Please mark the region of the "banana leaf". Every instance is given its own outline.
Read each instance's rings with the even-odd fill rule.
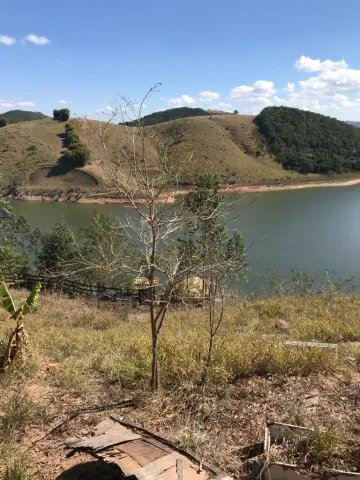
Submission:
[[[22,311],[23,315],[26,315],[30,313],[36,308],[41,288],[41,283],[37,282],[34,286],[32,290],[23,307]]]
[[[16,309],[12,298],[9,292],[5,283],[4,282],[0,282],[0,299],[2,303],[3,307],[10,315],[14,315],[16,313]]]

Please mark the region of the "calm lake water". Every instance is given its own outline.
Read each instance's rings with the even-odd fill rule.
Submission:
[[[350,187],[318,188],[260,193],[254,202],[255,195],[228,197],[231,203],[228,207],[233,219],[230,224],[230,228],[236,228],[242,231],[248,251],[248,259],[253,271],[249,276],[250,281],[245,290],[250,291],[259,289],[259,275],[290,276],[290,270],[294,269],[319,277],[325,268],[335,272],[338,277],[356,276],[355,283],[360,283],[360,184]],[[45,230],[50,229],[60,216],[64,217],[71,226],[75,227],[86,223],[89,215],[94,209],[114,215],[123,215],[131,210],[127,207],[116,205],[93,205],[29,202],[13,201],[12,205],[14,213],[24,214],[33,226],[38,226]]]

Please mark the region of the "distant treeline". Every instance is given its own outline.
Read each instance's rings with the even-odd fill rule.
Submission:
[[[339,173],[355,171],[360,171],[360,130],[344,122],[312,112],[286,107],[266,107],[253,121],[258,127],[260,132],[263,136],[270,150],[283,165],[287,169],[295,170],[301,173]]]
[[[209,112],[201,108],[179,107],[180,108],[175,108],[157,112],[144,116],[140,120],[142,126],[148,126],[166,122],[182,118],[197,116],[204,116],[209,115]],[[123,125],[132,126],[138,125],[139,121],[137,120],[122,123]]]

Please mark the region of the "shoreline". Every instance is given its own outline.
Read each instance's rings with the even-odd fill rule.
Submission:
[[[360,178],[343,181],[319,181],[296,184],[290,184],[286,185],[282,184],[269,186],[263,185],[252,186],[230,185],[220,187],[220,192],[225,194],[244,193],[256,193],[287,190],[296,190],[310,188],[341,187],[352,186],[360,184]],[[94,197],[82,195],[73,200],[69,199],[67,195],[62,194],[51,196],[47,195],[45,196],[28,193],[27,195],[22,194],[20,199],[14,195],[8,195],[9,200],[30,201],[70,203],[89,204],[99,204],[103,205],[110,204],[131,205],[129,201],[123,198],[109,197]],[[192,189],[188,188],[171,192],[163,196],[157,203],[174,203],[177,196],[186,194]],[[135,203],[139,204],[146,203],[141,199],[137,199]]]

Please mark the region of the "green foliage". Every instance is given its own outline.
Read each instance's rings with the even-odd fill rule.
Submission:
[[[128,237],[121,224],[120,219],[101,213],[95,211],[90,217],[90,222],[86,225],[80,228],[76,234],[78,249],[73,263],[77,265],[75,268],[82,279],[91,283],[116,287],[122,286],[126,289],[132,282],[133,275],[126,269],[124,269],[125,259],[132,258],[140,260],[140,255],[138,250],[134,245],[130,244]],[[133,268],[137,269],[136,260],[133,263]]]
[[[54,109],[53,112],[53,119],[62,122],[67,121],[70,117],[70,110],[66,108],[62,108],[64,109]]]
[[[60,276],[65,274],[67,269],[66,264],[74,255],[74,247],[72,234],[69,227],[63,218],[60,219],[49,232],[43,233],[39,237],[39,241],[37,257],[37,267],[40,274],[54,276],[52,275]]]
[[[187,244],[186,249],[192,254],[188,257],[192,263],[199,262],[198,267],[205,282],[209,284],[210,279],[219,285],[232,279],[243,277],[245,261],[245,249],[242,234],[235,230],[231,235],[227,231],[226,223],[221,220],[224,197],[219,193],[220,183],[220,178],[218,174],[205,172],[200,175],[194,191],[189,193],[185,199],[184,205],[196,218],[193,234],[196,240],[184,240],[193,243],[192,248]],[[182,249],[186,248],[182,240]],[[196,245],[197,253],[193,252]]]
[[[20,276],[28,268],[32,249],[32,231],[29,223],[24,216],[11,215],[8,219],[0,220],[0,279],[3,277],[8,275],[12,277]],[[9,208],[6,201],[2,202],[0,198],[0,207],[4,207]]]
[[[74,167],[83,167],[90,162],[91,156],[90,150],[89,150],[87,146],[82,143],[77,143],[79,144],[71,144],[71,150],[69,146],[69,151],[68,151],[66,156],[69,161],[71,162]]]
[[[146,126],[158,124],[163,123],[182,118],[197,116],[204,116],[209,115],[209,112],[201,108],[179,107],[180,108],[175,108],[153,113],[145,116],[140,119],[141,126]],[[125,122],[124,125],[131,126],[135,126],[139,124],[139,121],[135,120],[136,121]]]
[[[238,110],[234,110],[233,114],[234,112],[234,115],[237,115],[239,113]]]
[[[3,307],[11,317],[16,318],[16,317],[20,311],[22,315],[27,315],[35,310],[40,293],[41,289],[41,285],[38,281],[33,287],[29,295],[25,302],[20,309],[16,309],[14,302],[8,289],[4,282],[0,282],[0,298]]]
[[[347,172],[360,170],[360,130],[339,120],[311,112],[285,107],[267,107],[254,119],[254,123],[259,127],[259,131],[264,137],[270,149],[276,156],[277,160],[283,164],[284,168],[293,170],[303,173],[318,173],[322,174]]]
[[[34,286],[27,299],[23,307],[22,312],[23,316],[33,312],[36,309],[41,289],[41,285],[38,281]]]
[[[5,283],[4,282],[0,282],[0,298],[3,307],[9,315],[13,315],[16,313],[16,309],[12,298],[9,292]]]
[[[0,128],[5,127],[9,124],[9,120],[5,117],[0,117]]]
[[[87,146],[83,143],[82,143],[79,135],[74,125],[68,122],[65,126],[65,130],[67,137],[67,143],[68,151],[66,154],[66,158],[69,163],[74,167],[83,167],[90,162],[91,158],[91,153]]]

